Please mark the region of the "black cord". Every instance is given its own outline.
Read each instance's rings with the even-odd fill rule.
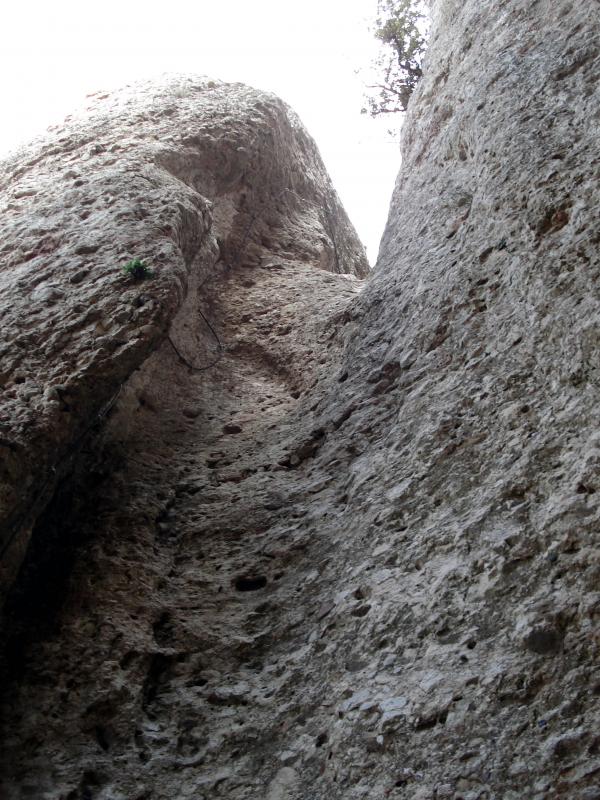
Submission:
[[[188,361],[182,354],[173,341],[170,335],[166,335],[171,346],[181,362],[185,364],[191,370],[195,372],[202,372],[207,370],[216,365],[222,358],[224,351],[222,344],[218,335],[212,325],[202,311],[198,309],[198,312],[204,321],[216,341],[219,353],[215,359],[207,365],[200,367],[195,366]]]

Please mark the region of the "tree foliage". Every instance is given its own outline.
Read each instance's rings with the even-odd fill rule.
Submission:
[[[382,51],[374,65],[379,78],[377,82],[368,86],[372,93],[366,98],[367,106],[363,111],[373,116],[401,111],[405,111],[411,96],[422,75],[422,61],[426,49],[428,36],[427,15],[422,0],[378,0],[374,34],[382,45]]]

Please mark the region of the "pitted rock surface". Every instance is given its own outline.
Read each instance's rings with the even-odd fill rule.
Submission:
[[[130,376],[100,432],[86,441],[78,460],[36,525],[28,559],[7,605],[5,677],[1,719],[3,794],[11,798],[200,798],[474,800],[591,800],[600,797],[598,481],[598,299],[600,19],[592,2],[438,0],[433,7],[434,27],[425,76],[411,103],[404,132],[403,161],[376,269],[361,292],[357,279],[323,271],[324,258],[300,236],[282,248],[275,234],[244,258],[226,236],[221,250],[229,255],[207,280],[195,272],[172,334],[195,365],[206,366],[220,354],[206,318],[224,346],[218,364],[194,373],[166,341]]]
[[[3,558],[0,588],[10,583],[27,545],[31,525],[71,463],[73,453],[123,383],[165,337],[186,294],[190,274],[199,285],[226,264],[259,265],[264,251],[309,262],[327,271],[365,275],[368,270],[365,254],[339,203],[316,148],[294,113],[275,97],[238,84],[182,78],[89,97],[89,106],[45,138],[0,164],[2,199],[0,230],[2,342],[0,346],[0,379],[4,396],[0,416],[0,549]],[[121,268],[133,258],[145,259],[155,272],[152,281],[131,281]]]

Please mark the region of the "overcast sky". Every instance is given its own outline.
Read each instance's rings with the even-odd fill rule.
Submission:
[[[297,111],[318,145],[337,190],[374,263],[399,162],[398,142],[387,133],[389,119],[375,120],[360,114],[366,71],[377,49],[369,28],[376,9],[376,0],[304,0],[292,3],[281,0],[166,0],[155,4],[138,0],[103,0],[97,3],[71,0],[23,0],[5,3],[0,14],[0,101],[3,115],[0,127],[0,155],[41,132],[80,105],[86,93],[167,72],[202,74],[226,80],[237,80],[277,93]]]

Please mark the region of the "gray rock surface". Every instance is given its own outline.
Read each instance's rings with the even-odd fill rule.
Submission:
[[[199,285],[226,264],[259,265],[264,252],[305,260],[327,271],[367,274],[365,253],[339,204],[315,146],[294,113],[274,96],[211,80],[182,78],[89,97],[89,106],[45,138],[0,164],[0,262],[2,337],[0,345],[0,383],[4,397],[0,411],[0,595],[13,578],[28,543],[30,527],[70,465],[74,451],[128,377],[164,339],[186,294],[191,274]],[[146,259],[156,273],[152,281],[134,282],[120,269],[133,258]]]
[[[244,255],[226,234],[222,248],[229,256],[209,274],[193,269],[171,335],[197,367],[208,365],[218,353],[203,316],[210,320],[223,346],[218,363],[203,372],[192,372],[165,341],[129,376],[104,426],[78,455],[71,474],[37,522],[27,561],[7,604],[1,729],[2,796],[24,798],[299,800],[330,799],[591,800],[600,796],[598,621],[600,616],[598,373],[600,18],[592,2],[438,0],[426,75],[412,102],[404,132],[404,157],[378,262],[364,289],[311,245],[314,217],[297,211],[303,233],[283,248],[279,232]],[[361,272],[358,248],[351,241],[345,271]],[[156,111],[172,107],[163,93]],[[214,219],[229,219],[224,203]]]

